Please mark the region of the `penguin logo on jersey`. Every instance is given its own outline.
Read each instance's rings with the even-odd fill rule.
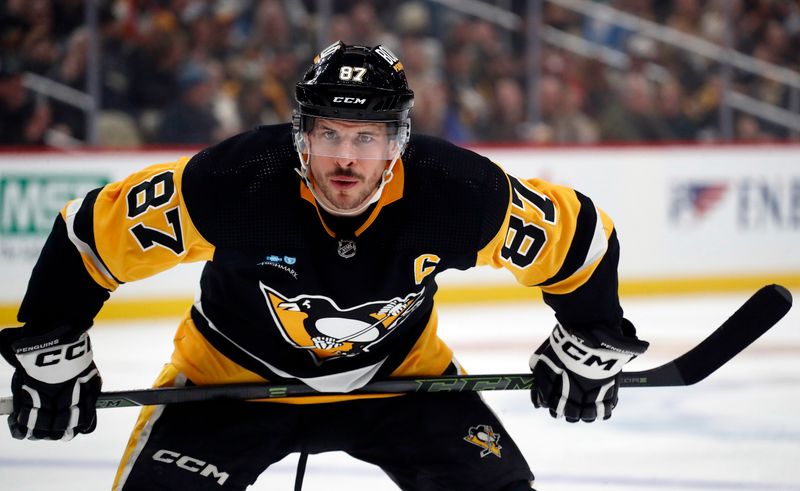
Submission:
[[[265,297],[270,314],[285,340],[295,348],[307,350],[317,363],[337,358],[354,356],[369,351],[370,347],[380,342],[406,320],[417,307],[422,304],[425,289],[409,294],[404,297],[395,297],[390,300],[369,302],[347,309],[342,309],[331,299],[325,296],[305,294],[290,298],[263,284],[259,284]]]
[[[491,426],[487,425],[477,425],[479,426],[469,428],[468,435],[464,437],[464,440],[481,448],[480,454],[482,458],[490,454],[492,454],[500,458],[502,448],[498,443],[500,438],[500,434],[494,432]]]

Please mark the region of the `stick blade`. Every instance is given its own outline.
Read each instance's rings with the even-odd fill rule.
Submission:
[[[659,386],[691,385],[703,380],[751,344],[783,318],[792,306],[792,294],[781,285],[772,284],[763,287],[754,294],[716,330],[699,344],[673,361],[654,369],[627,374],[623,385],[634,386],[640,385]]]

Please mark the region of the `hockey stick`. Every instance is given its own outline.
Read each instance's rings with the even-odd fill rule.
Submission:
[[[777,323],[791,309],[792,295],[781,285],[768,285],[756,292],[728,319],[710,335],[693,348],[677,358],[658,367],[642,371],[623,372],[621,386],[627,387],[687,386],[699,382],[721,367]],[[303,384],[258,384],[177,387],[103,392],[97,402],[97,408],[125,407],[230,399],[243,400],[303,396],[332,395],[319,392]],[[360,394],[434,392],[462,392],[500,390],[529,390],[534,380],[530,373],[512,374],[398,378],[372,382],[348,394]],[[12,397],[0,398],[0,415],[12,412]]]

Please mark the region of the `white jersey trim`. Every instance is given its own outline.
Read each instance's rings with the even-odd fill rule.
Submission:
[[[596,224],[591,243],[583,263],[575,272],[576,273],[580,272],[592,265],[606,253],[608,246],[608,241],[606,237],[602,219],[599,211],[595,206]]]
[[[90,246],[79,238],[75,232],[74,227],[75,217],[82,205],[84,199],[77,199],[72,201],[67,205],[66,214],[66,224],[68,235],[70,240],[80,253],[88,257],[97,270],[112,284],[116,284],[117,281],[106,268],[100,259],[96,255]]]
[[[154,425],[160,418],[166,406],[162,405],[157,405],[145,424],[140,434],[134,449],[126,462],[122,473],[116,487],[112,491],[123,489],[133,467],[137,461],[148,441]],[[183,373],[178,373],[172,382],[172,387],[182,387],[186,385],[187,379]]]

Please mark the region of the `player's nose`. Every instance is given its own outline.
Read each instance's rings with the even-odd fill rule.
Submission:
[[[337,156],[336,161],[337,166],[344,168],[347,168],[352,166],[355,162],[355,160],[349,157],[338,157]]]
[[[343,167],[349,167],[353,165],[357,160],[355,154],[343,148],[339,155],[335,158],[335,162],[338,166]]]

